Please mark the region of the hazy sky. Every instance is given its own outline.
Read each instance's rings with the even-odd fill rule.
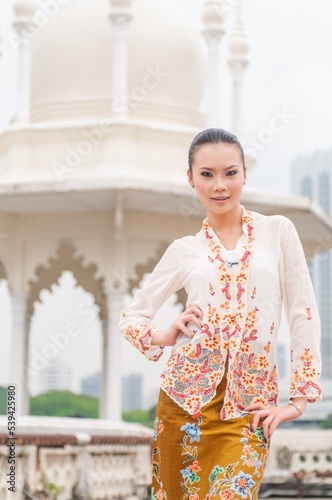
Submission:
[[[332,64],[331,60],[332,34],[331,26],[332,12],[332,0],[244,0],[244,22],[250,45],[250,63],[245,76],[243,120],[244,126],[243,141],[255,148],[256,167],[249,176],[248,185],[253,188],[286,193],[291,191],[291,164],[299,155],[310,154],[318,149],[332,148]],[[3,39],[2,47],[3,55],[0,61],[0,129],[4,129],[15,112],[16,70],[15,54],[8,41],[11,20],[12,0],[0,1],[0,23]],[[100,368],[100,326],[94,322],[89,325],[82,325],[82,333],[77,341],[73,342],[62,355],[65,362],[69,362],[75,369],[73,389],[79,390],[78,378],[86,374],[92,374]],[[52,317],[58,317],[61,311],[58,295],[60,290],[56,286],[52,294],[46,294],[44,298],[45,305],[37,309],[33,322],[33,347],[38,350],[42,338],[61,329],[61,320],[54,320],[50,326],[48,318],[53,310]],[[234,12],[232,5],[238,4],[237,0],[226,0],[229,10],[226,21],[226,34],[222,44],[220,67],[222,79],[221,98],[222,111],[221,126],[231,129],[231,78],[227,63],[227,38],[232,26]],[[8,299],[4,283],[0,288],[0,352],[4,353],[0,365],[0,384],[9,382],[9,330],[10,314],[8,310]],[[142,371],[151,388],[158,383],[158,373],[161,368],[145,361],[144,357],[125,344],[123,348],[124,371]],[[201,0],[175,0],[199,28],[199,16]],[[90,300],[81,289],[73,290],[73,282],[68,276],[62,280],[62,291],[73,302]],[[74,355],[79,344],[81,354],[79,358]],[[54,316],[54,306],[58,312]]]

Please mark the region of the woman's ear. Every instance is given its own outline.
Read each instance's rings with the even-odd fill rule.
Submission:
[[[244,165],[244,184],[246,184],[247,176],[247,167],[248,166]]]
[[[193,180],[192,175],[192,173],[190,169],[188,169],[187,172],[188,181],[190,185],[190,186],[194,188]]]

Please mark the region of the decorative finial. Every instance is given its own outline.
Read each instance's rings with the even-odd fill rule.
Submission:
[[[132,10],[131,12],[132,4],[132,0],[109,0],[111,8],[111,10],[110,17],[112,21],[120,22],[127,22],[132,19]]]
[[[225,11],[224,6],[222,0],[206,0],[203,6],[202,16],[203,24],[203,35],[206,36],[207,35],[222,36],[224,32],[223,28],[225,16]]]
[[[110,4],[112,8],[131,8],[132,4],[132,0],[110,0]]]
[[[36,11],[36,0],[14,0],[14,6],[15,18],[13,24],[14,27],[18,36],[16,49],[19,51],[19,57],[17,97],[17,111],[15,120],[17,124],[26,124],[30,122],[31,92],[31,71],[30,36],[34,26],[34,15]]]
[[[230,34],[228,47],[229,51],[229,64],[235,63],[239,63],[244,67],[248,64],[249,60],[248,54],[249,52],[249,48],[248,37],[244,30],[244,27],[242,17],[242,5],[238,5],[236,12],[233,32]]]
[[[233,31],[230,35],[228,44],[229,56],[228,62],[233,78],[233,123],[232,128],[234,133],[242,140],[243,124],[243,92],[244,74],[249,61],[248,55],[249,51],[248,37],[245,33],[242,18],[242,5],[239,4],[235,13],[235,19]]]
[[[224,22],[225,12],[224,5],[222,0],[205,0],[202,13],[203,27],[202,32],[207,46],[208,52],[207,87],[207,125],[210,127],[219,126],[220,120],[220,70],[220,43],[224,33]]]
[[[31,19],[34,15],[36,11],[36,0],[15,0],[14,5],[14,12],[16,17],[18,18],[22,18]]]
[[[113,78],[112,115],[121,119],[126,118],[128,114],[127,100],[128,60],[128,50],[127,33],[129,28],[130,22],[133,17],[132,8],[132,0],[109,0],[111,8],[110,17],[113,29],[113,72],[112,70]]]

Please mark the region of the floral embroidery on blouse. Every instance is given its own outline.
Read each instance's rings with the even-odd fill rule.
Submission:
[[[132,325],[129,325],[126,330],[126,335],[130,336],[132,344],[144,354],[145,352],[150,350],[150,346],[152,331],[148,324],[140,325],[140,328],[133,328]],[[156,361],[161,357],[163,352],[161,349],[161,352],[151,358],[151,360]],[[145,330],[144,334],[142,334],[142,330]],[[122,316],[125,317],[125,311]]]
[[[191,352],[184,351],[181,356],[174,350],[161,377],[161,385],[171,398],[191,414],[198,414],[201,407],[213,398],[218,384],[222,379],[226,359],[221,352],[227,350],[229,358],[233,360],[232,369],[236,375],[237,368],[241,373],[243,361],[238,361],[235,353],[241,344],[241,337],[253,340],[253,323],[256,317],[256,310],[251,311],[245,316],[241,311],[246,307],[242,299],[247,292],[249,266],[252,255],[252,244],[254,240],[254,232],[252,222],[252,217],[248,211],[243,218],[243,222],[246,226],[247,239],[238,267],[235,272],[235,266],[229,266],[222,255],[222,246],[217,241],[207,220],[203,221],[203,230],[207,239],[209,248],[211,253],[207,255],[208,262],[212,265],[216,266],[221,295],[226,299],[226,310],[222,307],[213,307],[209,303],[201,330],[203,334],[202,342],[197,343]],[[241,392],[238,385],[235,391],[229,397],[239,403],[235,406],[229,403],[227,396],[221,415],[222,419],[232,418],[233,411],[243,411],[241,393],[244,389],[240,376]],[[264,375],[256,368],[257,376]],[[171,386],[168,385],[170,378],[174,378]],[[232,312],[229,312],[232,303]]]
[[[121,326],[125,337],[150,360],[157,361],[163,353],[163,347],[151,346],[151,338],[158,327],[153,324],[152,319],[163,301],[173,293],[185,286],[188,294],[188,303],[198,303],[203,312],[202,326],[188,325],[194,334],[192,339],[179,335],[161,377],[161,387],[176,403],[192,415],[199,415],[201,408],[214,397],[217,387],[224,375],[226,363],[228,364],[227,381],[224,403],[219,416],[225,420],[242,416],[247,404],[259,402],[269,405],[276,405],[278,398],[276,334],[279,328],[282,302],[288,315],[297,314],[292,319],[290,370],[291,378],[290,397],[306,395],[311,402],[321,398],[319,339],[320,327],[317,308],[300,240],[291,221],[281,216],[265,216],[247,211],[243,208],[242,223],[243,234],[237,245],[238,260],[235,264],[227,262],[227,253],[206,218],[199,234],[178,239],[171,245],[150,277],[150,281],[136,294],[134,304],[128,307],[122,317]],[[257,236],[260,241],[256,248]]]
[[[300,358],[302,362],[302,366],[301,371],[295,371],[294,377],[291,384],[291,388],[290,392],[292,397],[303,396],[307,396],[309,402],[315,401],[315,395],[320,392],[320,388],[316,381],[319,375],[315,366],[313,366],[313,357],[310,352],[310,348],[305,348],[303,354]]]

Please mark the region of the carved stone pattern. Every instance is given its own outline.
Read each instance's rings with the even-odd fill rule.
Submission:
[[[61,493],[58,498],[64,500],[72,497],[72,493],[79,480],[79,464],[77,459],[79,450],[79,447],[74,452],[64,449],[52,449],[44,448],[40,450],[40,471],[44,477],[44,482],[41,484],[47,492],[47,485],[52,483],[61,489]]]
[[[6,481],[7,480],[6,476],[7,475],[3,472],[6,471],[8,466],[7,459],[7,455],[3,454],[1,454],[1,447],[0,450],[0,472],[1,470],[0,477],[0,498],[6,499],[7,486]],[[4,447],[2,448],[6,451],[7,451]]]
[[[134,493],[133,488],[133,484],[135,480],[133,465],[135,454],[126,452],[118,454],[98,454],[96,453],[91,456],[89,483],[90,490],[94,492],[94,495],[98,498],[105,498],[105,492],[108,486],[114,498],[121,497],[126,498]]]
[[[25,485],[28,493],[35,498],[48,498],[50,484],[54,484],[61,491],[57,500],[66,500],[73,497],[73,493],[79,482],[80,473],[86,478],[89,490],[89,498],[116,500],[132,499],[141,500],[147,498],[147,494],[143,496],[137,494],[138,488],[146,492],[151,482],[151,445],[96,445],[74,446],[70,445],[52,448],[29,445],[16,448],[17,452],[16,469],[16,490],[20,495]],[[6,476],[1,472],[7,470],[7,448],[4,444],[0,449],[0,500],[11,500],[12,496],[7,492]],[[88,452],[88,464],[86,470],[81,471],[81,452]]]
[[[156,255],[154,257],[150,257],[146,263],[142,264],[137,264],[135,268],[136,278],[132,278],[128,280],[128,292],[132,294],[134,289],[139,287],[140,283],[146,273],[151,273],[154,268],[166,250],[168,245],[162,244],[157,251]],[[186,292],[183,288],[177,292],[176,291],[177,299],[176,304],[181,304],[184,310],[186,304],[187,296]]]
[[[291,471],[294,473],[302,471],[308,473],[316,472],[321,473],[330,473],[330,477],[332,480],[332,452],[316,451],[309,451],[305,452],[294,452],[292,456]]]
[[[23,491],[23,489],[28,480],[30,471],[29,468],[29,463],[31,459],[32,455],[29,450],[25,450],[20,447],[16,447],[15,474],[15,491]],[[8,486],[7,482],[8,478],[6,475],[9,471],[9,466],[7,460],[8,455],[8,451],[7,446],[0,446],[0,500],[9,500],[17,496],[12,492],[8,490]]]
[[[50,266],[45,266],[41,265],[36,268],[37,279],[29,281],[30,290],[28,306],[29,313],[33,315],[33,306],[34,302],[39,300],[40,290],[47,289],[51,291],[52,284],[57,283],[63,271],[67,270],[72,271],[77,282],[88,292],[93,294],[96,303],[100,309],[100,318],[107,318],[106,295],[104,289],[104,278],[94,278],[97,268],[96,264],[92,263],[85,266],[83,264],[84,256],[75,256],[76,249],[70,244],[66,244],[62,243],[58,249],[56,258],[52,257],[48,260]]]

